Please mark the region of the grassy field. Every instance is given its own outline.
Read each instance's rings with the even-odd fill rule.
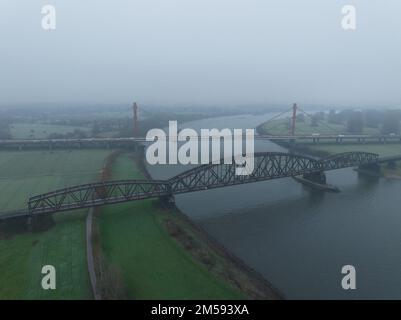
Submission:
[[[55,134],[53,133],[62,134],[71,133],[75,130],[88,131],[89,129],[85,127],[78,127],[70,126],[58,125],[27,123],[15,123],[10,126],[10,132],[13,139],[43,139],[47,138],[51,134]]]
[[[334,144],[327,145],[321,144],[317,144],[315,145],[309,145],[307,147],[313,151],[323,151],[332,154],[355,151],[368,152],[379,154],[381,157],[399,155],[401,154],[401,144],[365,144],[367,145],[359,144],[340,145]],[[397,178],[397,179],[401,178],[401,164],[399,161],[394,168],[389,168],[388,166],[384,165],[381,166],[381,171],[382,175],[386,177]]]
[[[385,156],[400,155],[401,153],[401,145],[399,144],[342,144],[344,145],[338,144],[316,144],[314,145],[308,144],[308,147],[312,150],[317,150],[327,152],[331,154],[339,153],[344,152],[358,151],[376,153],[381,156]]]
[[[55,225],[46,231],[38,233],[25,233],[17,234],[7,239],[0,240],[0,299],[86,299],[91,298],[89,279],[87,274],[85,242],[85,212],[76,212],[55,217]],[[57,289],[48,291],[41,288],[41,268],[45,265],[52,265],[56,268],[57,282]]]
[[[97,180],[105,158],[110,151],[102,150],[73,150],[71,151],[24,151],[6,152],[0,151],[0,211],[14,210],[26,207],[26,203],[29,196],[42,193],[56,189]]]
[[[244,297],[229,284],[208,271],[206,267],[197,262],[182,246],[169,235],[163,224],[163,219],[172,212],[167,212],[156,205],[154,200],[145,200],[103,208],[99,218],[100,231],[102,247],[108,263],[118,267],[124,284],[127,297],[134,299],[235,299]],[[113,179],[137,179],[143,177],[135,163],[128,154],[122,154],[115,162],[113,168]]]
[[[296,121],[296,126],[295,134],[301,135],[322,134],[347,134],[346,126],[342,124],[335,124],[319,121],[317,127],[312,127],[311,122],[309,118],[305,118],[305,122]],[[277,119],[262,125],[262,129],[269,134],[274,135],[289,135],[289,130],[290,118],[284,119]],[[378,129],[366,127],[363,130],[362,134],[377,134],[379,133]]]
[[[306,141],[298,145],[304,145],[312,151],[322,151],[331,154],[346,152],[357,151],[377,153],[381,156],[401,155],[401,145],[399,144],[352,144],[340,144],[319,142],[315,144],[310,141]],[[295,134],[305,135],[310,134],[346,134],[346,129],[344,125],[326,124],[322,123],[317,127],[311,127],[310,123],[310,119],[306,118],[304,123],[297,121]],[[263,125],[261,129],[263,132],[275,135],[287,135],[289,130],[288,126],[290,119],[279,119]],[[378,129],[364,127],[363,134],[379,134]]]
[[[91,294],[87,270],[85,242],[85,211],[77,211],[73,213],[66,213],[54,215],[55,225],[43,232],[15,232],[2,237],[0,232],[0,299],[84,299],[91,298]],[[105,158],[111,152],[98,150],[86,151],[66,151],[44,152],[40,151],[0,152],[0,210],[10,210],[25,207],[26,199],[31,195],[74,184],[88,182],[97,180]],[[47,264],[55,266],[57,274],[57,289],[53,291],[42,290],[40,284],[42,278],[41,271],[42,266]]]

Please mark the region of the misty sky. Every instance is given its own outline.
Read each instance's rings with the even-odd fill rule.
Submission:
[[[401,106],[401,0],[161,0],[0,0],[0,105],[36,102],[83,102],[122,103],[136,101],[149,104],[289,104],[296,102],[301,104]],[[52,3],[57,9],[57,29],[51,32],[41,29],[41,6]],[[357,9],[357,31],[346,32],[341,27],[342,5],[353,4]]]

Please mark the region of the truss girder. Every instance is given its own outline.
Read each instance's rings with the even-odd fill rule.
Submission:
[[[302,155],[276,152],[269,152],[265,153],[255,153],[254,158],[254,171],[249,175],[236,175],[236,162],[231,160],[231,164],[224,164],[222,160],[220,164],[209,164],[196,167],[180,174],[168,180],[125,180],[95,183],[82,185],[58,190],[30,198],[28,204],[29,213],[33,214],[50,213],[60,211],[65,211],[131,201],[204,190],[273,179],[302,175],[317,172],[357,166],[378,162],[380,157],[376,154],[361,152],[347,152],[320,159],[316,159]]]

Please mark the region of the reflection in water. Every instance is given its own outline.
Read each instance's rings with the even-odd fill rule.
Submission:
[[[304,187],[306,190],[308,194],[308,198],[309,202],[308,202],[310,206],[317,206],[321,204],[325,197],[326,193],[321,191],[312,189],[307,187]]]
[[[350,168],[327,172],[327,182],[340,187],[341,193],[324,193],[310,190],[289,178],[280,179],[180,195],[175,198],[178,207],[207,231],[213,237],[265,277],[290,298],[401,298],[401,213],[399,207],[399,201],[401,193],[401,181],[383,179],[361,175]],[[245,128],[253,127],[272,116],[266,114],[265,119],[261,116],[229,117],[199,121],[184,126],[193,128],[228,127]],[[355,265],[357,272],[357,291],[344,291],[341,287],[341,267],[347,264]],[[153,166],[148,168],[154,178],[166,178],[189,168],[178,166]],[[257,141],[255,145],[256,151],[278,151],[284,150],[271,142]]]

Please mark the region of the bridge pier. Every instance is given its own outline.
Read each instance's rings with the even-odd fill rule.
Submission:
[[[133,151],[136,152],[144,153],[145,149],[145,146],[139,143],[134,143],[133,146]]]
[[[28,232],[39,232],[48,230],[55,223],[51,214],[47,214],[37,215],[32,214],[27,218],[26,223]]]
[[[162,205],[168,208],[171,208],[175,206],[175,199],[173,194],[171,194],[169,195],[160,196],[159,198],[159,202],[160,201]]]
[[[395,161],[390,161],[388,162],[387,163],[387,168],[391,169],[392,170],[396,169],[397,167],[397,165]]]
[[[327,184],[326,180],[326,176],[324,171],[320,171],[316,172],[305,174],[301,177],[293,177],[295,181],[296,181],[302,184],[315,190],[317,190],[325,192],[340,192],[340,190],[335,186]]]
[[[27,219],[26,223],[27,229],[30,232],[32,232],[33,227],[32,229],[33,222],[32,219],[33,221],[33,217],[31,214]]]
[[[305,174],[304,173],[303,178],[312,182],[324,185],[325,183],[326,185],[326,176],[324,172],[325,171],[318,171],[320,172],[316,172]]]
[[[376,176],[380,175],[380,169],[381,171],[380,164],[376,163],[371,163],[369,164],[365,164],[358,167],[357,171],[363,173]]]

